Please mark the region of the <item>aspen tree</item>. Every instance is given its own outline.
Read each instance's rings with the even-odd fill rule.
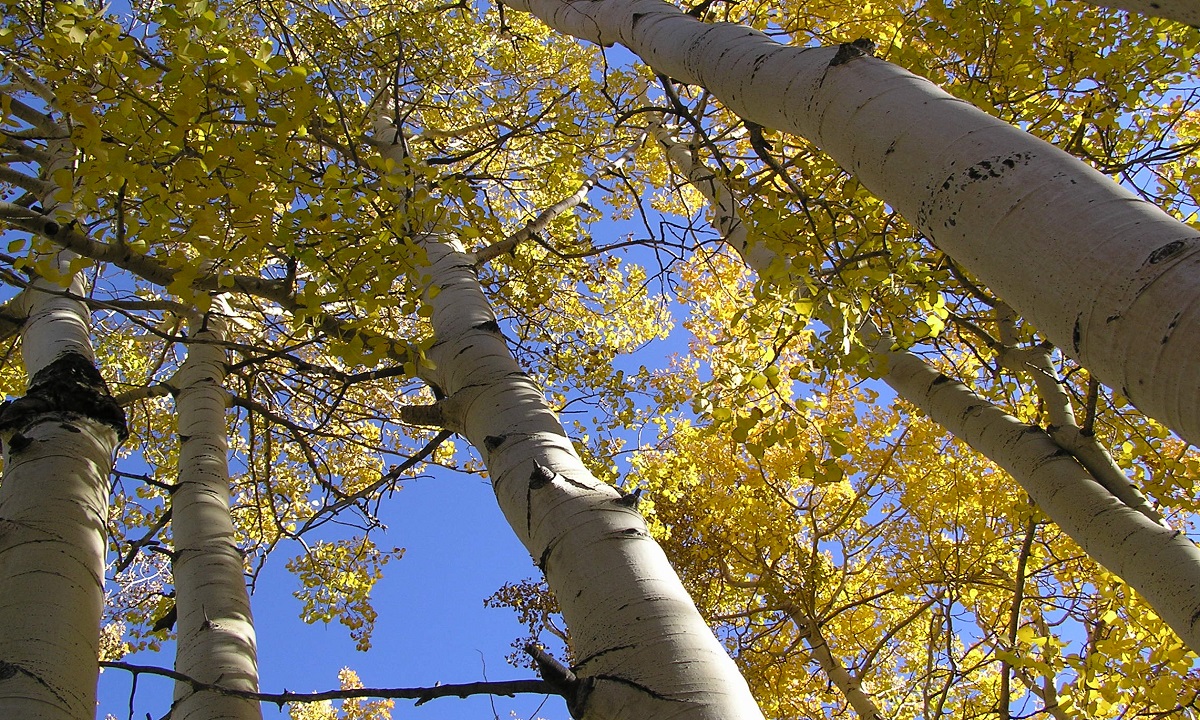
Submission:
[[[212,311],[192,318],[193,332],[186,359],[175,377],[180,447],[178,481],[170,497],[174,546],[172,570],[177,616],[177,650],[175,670],[197,681],[250,692],[258,691],[256,641],[244,576],[243,563],[230,513],[227,429],[225,415],[229,395],[224,387],[227,358],[222,346],[227,334],[229,305],[222,297],[213,298]],[[184,682],[177,682],[172,716],[190,720],[253,720],[263,716],[258,702],[196,689]]]
[[[1200,438],[1200,275],[1200,231],[1181,223],[1072,156],[940,90],[931,82],[869,55],[869,43],[813,48],[788,47],[751,28],[727,23],[705,24],[663,0],[572,2],[564,0],[508,0],[507,7],[532,12],[555,30],[605,46],[621,43],[662,75],[707,89],[737,115],[762,126],[796,134],[813,142],[901,214],[936,246],[972,272],[1046,336],[1145,413],[1160,420],[1190,443]]]
[[[870,324],[862,331],[873,363],[884,381],[904,399],[918,407],[942,427],[1006,470],[1048,515],[1093,558],[1141,592],[1191,649],[1200,651],[1200,550],[1188,537],[1164,525],[1136,490],[1125,493],[1125,501],[1118,494],[1124,490],[1096,475],[1040,427],[1023,423],[931,366],[914,353],[892,349],[895,341]],[[712,207],[713,222],[726,242],[759,274],[768,274],[777,260],[771,250],[748,243],[746,222],[740,215],[732,195],[711,170],[698,163],[693,154],[673,137],[669,128],[659,123],[654,133],[659,144],[688,181],[704,195]],[[1058,423],[1065,428],[1067,411],[1057,412]],[[1129,484],[1117,469],[1118,483]]]
[[[29,385],[25,395],[0,409],[0,434],[4,447],[4,471],[0,483],[0,717],[28,720],[88,720],[94,716],[100,619],[102,610],[110,472],[116,447],[126,434],[125,419],[95,365],[90,334],[90,314],[82,301],[87,289],[73,252],[40,255],[34,269],[42,275],[20,294],[17,305],[25,320],[20,333],[22,355]],[[56,179],[71,175],[74,148],[63,139],[70,129],[47,114],[30,110],[22,118],[50,137],[37,184],[29,180],[51,228],[74,223],[72,204],[63,201]],[[54,102],[39,84],[33,83],[26,89],[48,103]]]
[[[544,679],[560,687],[572,717],[592,719],[668,717],[724,719],[763,717],[742,677],[699,613],[637,511],[637,498],[596,479],[584,465],[538,384],[517,364],[480,285],[474,261],[453,239],[425,231],[420,244],[428,258],[426,295],[435,340],[419,373],[442,397],[435,405],[401,407],[400,416],[409,422],[433,425],[462,434],[484,458],[501,510],[556,594],[571,633],[574,662],[569,671],[541,665]],[[397,129],[381,119],[375,127],[385,158],[403,152]]]

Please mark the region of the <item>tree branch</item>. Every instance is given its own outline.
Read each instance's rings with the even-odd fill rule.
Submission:
[[[100,667],[124,670],[133,674],[135,678],[142,674],[162,676],[190,686],[195,691],[206,691],[278,705],[280,709],[286,704],[359,698],[407,699],[416,700],[419,705],[434,699],[446,697],[464,698],[481,694],[511,696],[518,694],[558,694],[545,680],[520,680],[439,685],[432,687],[404,688],[359,688],[307,693],[297,693],[286,690],[280,693],[265,693],[236,690],[213,684],[202,682],[184,674],[164,668],[131,664],[117,661],[99,661]]]

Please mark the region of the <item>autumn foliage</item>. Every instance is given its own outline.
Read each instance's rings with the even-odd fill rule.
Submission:
[[[961,718],[1200,717],[1197,657],[1145,600],[1066,535],[1008,474],[889,389],[884,351],[908,351],[1077,456],[1095,450],[1167,527],[1193,537],[1200,454],[1102,383],[885,202],[807,140],[743,121],[702,88],[656,74],[625,52],[579,42],[501,4],[408,0],[131,3],[6,1],[0,39],[0,282],[8,299],[34,282],[84,279],[97,365],[129,422],[112,474],[101,660],[158,647],[174,630],[172,494],[179,475],[178,374],[209,313],[223,316],[232,542],[253,579],[272,555],[298,578],[296,612],[307,622],[340,622],[362,651],[379,642],[370,590],[392,563],[403,562],[402,536],[382,535],[377,510],[409,479],[444,469],[485,476],[488,448],[470,447],[464,430],[408,409],[442,400],[437,373],[428,237],[450,238],[466,250],[512,355],[551,403],[587,469],[641,514],[768,717]],[[873,53],[1077,157],[1193,228],[1200,229],[1198,31],[1171,21],[1069,2],[977,0],[873,3],[704,2],[689,10],[703,21],[741,23],[797,47],[873,41]],[[534,641],[569,640],[553,596],[536,576],[500,589],[490,602],[516,609]],[[25,394],[20,313],[0,306],[0,388],[12,398]],[[663,139],[668,136],[735,201],[741,247]],[[392,716],[391,700],[294,707],[295,720],[380,720]],[[882,351],[863,330],[892,339]],[[341,687],[362,686],[348,669]]]

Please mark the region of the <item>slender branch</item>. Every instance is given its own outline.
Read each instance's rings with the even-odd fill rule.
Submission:
[[[114,400],[122,407],[126,407],[136,402],[159,397],[164,397],[175,393],[177,389],[165,383],[155,384],[136,388],[123,392],[114,396]]]
[[[1080,429],[1081,434],[1088,436],[1093,436],[1096,416],[1097,405],[1099,390],[1099,382],[1093,375],[1089,380],[1088,388],[1085,403],[1085,416],[1084,421]]]
[[[1014,592],[1007,629],[1007,639],[1010,650],[1015,652],[1018,632],[1020,626],[1021,608],[1024,598],[1024,587],[1026,580],[1026,569],[1037,528],[1036,512],[1028,524],[1018,559],[1014,584]],[[1001,661],[1000,685],[998,703],[998,715],[1005,720],[1011,718],[1010,706],[1011,702],[1011,665],[1007,659]]]
[[[335,437],[333,435],[304,427],[274,412],[265,405],[251,398],[228,394],[231,404],[255,413],[284,428],[291,434],[293,440],[302,450],[314,478],[321,487],[339,498],[345,497],[343,493],[327,479],[321,471],[322,463],[309,439],[313,435],[322,435],[328,437]]]
[[[4,135],[0,137],[0,147],[4,148],[15,156],[26,162],[45,164],[51,163],[52,155],[44,150],[21,141],[11,136]]]
[[[501,241],[477,250],[472,257],[477,267],[488,261],[513,250],[521,243],[531,239],[536,241],[554,219],[583,203],[589,192],[596,184],[602,175],[614,173],[633,158],[635,151],[642,143],[647,133],[642,133],[629,147],[616,158],[595,171],[584,180],[577,191],[548,207],[523,227]]]
[[[136,274],[148,281],[164,287],[171,284],[179,270],[171,267],[150,256],[134,253],[125,248],[92,240],[77,223],[71,222],[64,225],[45,217],[30,218],[8,218],[7,222],[13,226],[45,237],[60,246],[86,257],[111,263]],[[233,289],[250,294],[276,299],[286,288],[281,281],[251,276],[234,275],[227,278],[233,281]],[[203,273],[194,281],[193,287],[200,290],[224,290],[216,273]],[[5,169],[0,167],[0,180]]]
[[[993,307],[997,305],[997,301],[973,282],[967,278],[965,274],[952,259],[946,256],[947,266],[950,272],[955,278],[973,297],[986,305]]]
[[[464,698],[480,694],[510,696],[518,694],[558,694],[545,680],[519,680],[438,685],[433,687],[401,688],[363,688],[336,690],[310,693],[297,693],[286,690],[280,693],[263,693],[230,689],[219,685],[202,682],[184,674],[161,667],[138,665],[116,661],[99,661],[100,667],[124,670],[133,674],[135,678],[142,674],[166,677],[189,686],[195,691],[206,691],[278,705],[280,709],[287,704],[358,698],[406,699],[416,700],[419,705],[434,699],[446,697]]]
[[[69,132],[66,128],[56,122],[49,114],[41,112],[8,94],[9,108],[12,114],[34,127],[46,132]]]
[[[724,161],[722,153],[717,149],[700,121],[682,101],[674,87],[674,80],[660,73],[657,77],[663,89],[676,113],[687,121],[695,130],[700,141],[712,151],[714,160],[727,177],[733,174]]]
[[[145,533],[143,537],[130,543],[130,548],[120,562],[114,567],[113,574],[118,574],[128,568],[142,548],[154,542],[155,538],[171,519],[171,509],[167,508],[157,522]]]
[[[297,537],[302,535],[317,524],[318,518],[335,514],[341,510],[361,500],[368,498],[381,487],[391,482],[395,482],[404,472],[423,461],[429,456],[447,439],[454,433],[447,431],[437,433],[423,448],[400,464],[390,467],[388,473],[382,475],[380,479],[356,492],[342,498],[337,502],[323,509],[312,517],[298,530],[290,534]]]
[[[39,195],[47,194],[55,188],[54,184],[14,170],[6,166],[0,165],[0,181],[6,182],[24,189],[32,193]],[[13,224],[40,234],[40,230],[27,227],[15,219],[7,219]]]
[[[0,219],[21,218],[42,218],[41,213],[24,206],[15,203],[0,201]]]
[[[11,77],[16,83],[29,92],[37,96],[51,108],[56,108],[57,98],[54,92],[45,84],[27,73],[15,64],[0,58],[0,68]]]
[[[170,285],[178,271],[150,256],[131,252],[128,248],[93,240],[73,221],[63,225],[44,216],[6,219],[8,224],[46,238],[63,248],[92,259],[107,262],[129,271],[162,288]],[[242,275],[221,276],[212,272],[201,274],[191,285],[196,290],[222,291],[231,290],[276,302],[291,312],[302,308],[288,281]],[[327,335],[346,341],[356,335],[368,346],[378,345],[382,341],[384,348],[393,360],[403,363],[410,360],[411,354],[406,343],[373,331],[348,327],[349,323],[322,312],[315,312],[311,317],[317,328]]]

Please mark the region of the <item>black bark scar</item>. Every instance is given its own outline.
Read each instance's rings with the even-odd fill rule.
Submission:
[[[842,43],[839,47],[837,52],[828,65],[832,67],[844,64],[853,59],[864,56],[873,56],[876,48],[875,42],[868,38],[860,38],[848,43]]]
[[[18,432],[41,420],[48,414],[71,414],[85,417],[114,428],[120,441],[124,441],[128,434],[124,411],[111,395],[103,378],[91,360],[77,353],[67,351],[36,373],[31,379],[25,396],[0,405],[0,430],[13,430]]]

